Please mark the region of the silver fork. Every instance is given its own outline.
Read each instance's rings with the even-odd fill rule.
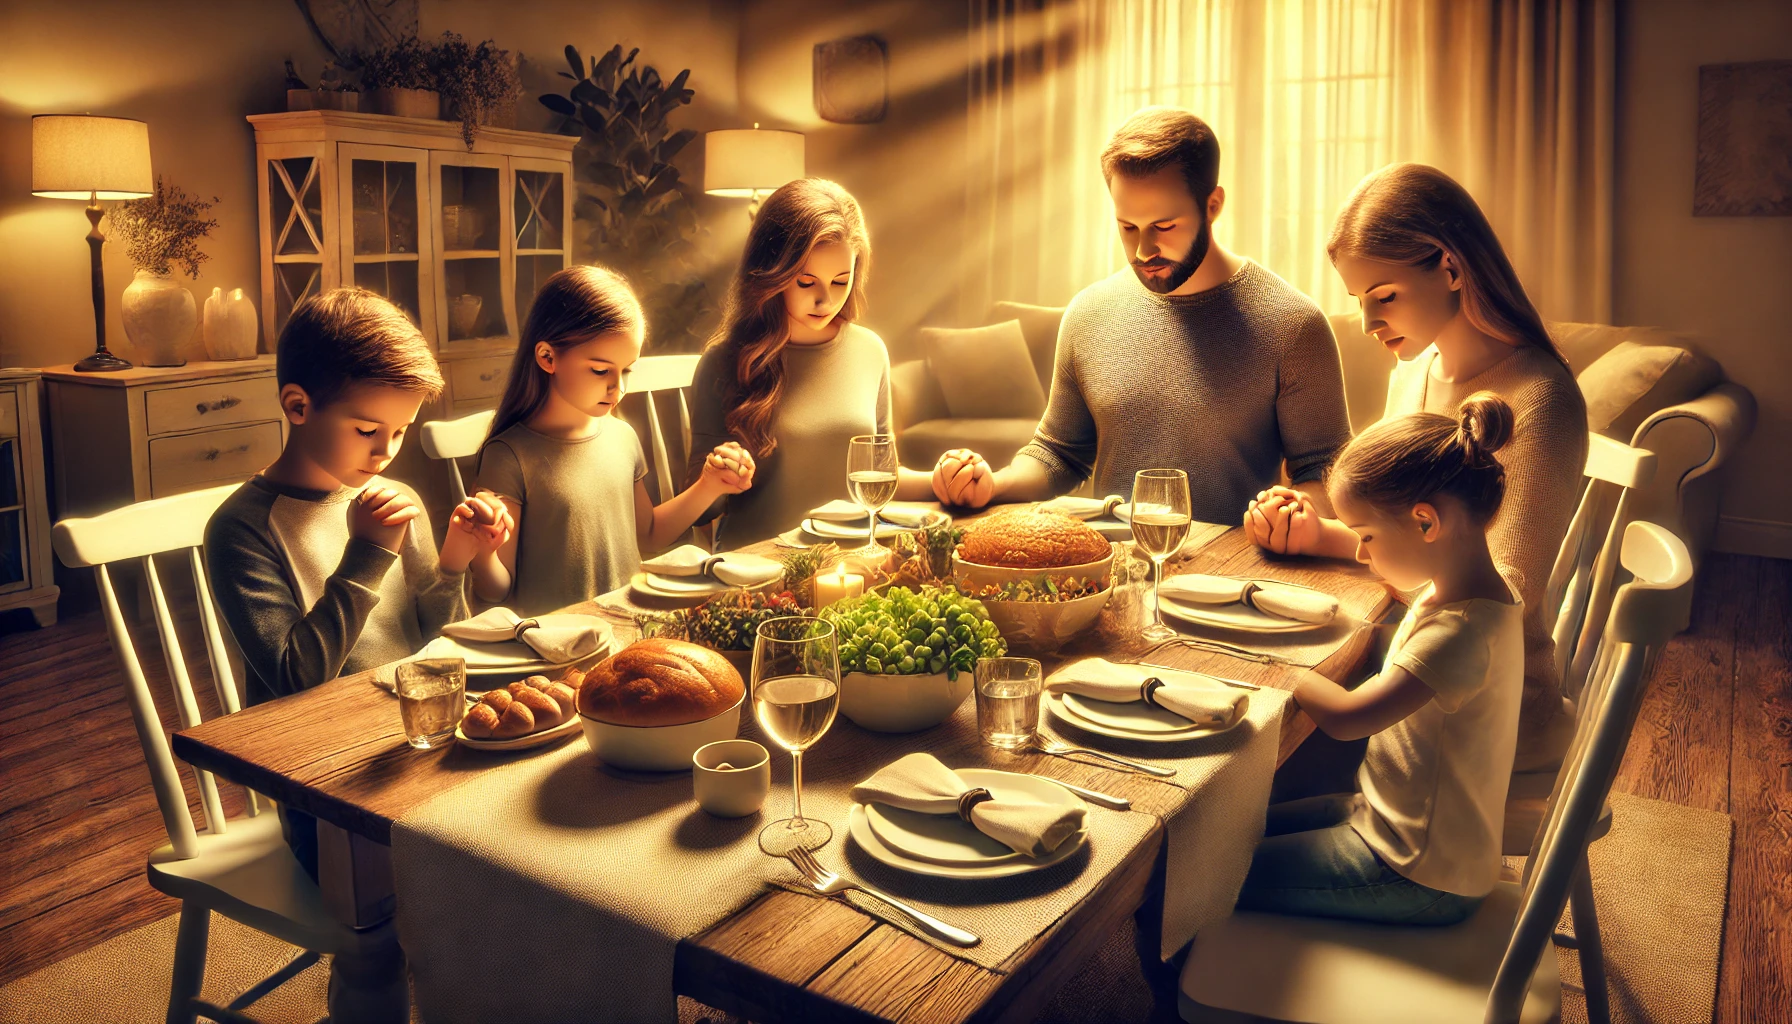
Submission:
[[[1161,777],[1174,777],[1176,773],[1173,769],[1132,760],[1090,748],[1078,747],[1036,733],[1031,748],[1040,752],[1057,756],[1066,756],[1072,754],[1083,754],[1107,760],[1138,771]]]
[[[1295,665],[1293,661],[1274,654],[1256,651],[1221,641],[1194,637],[1180,636],[1166,641],[1146,652],[1148,654],[1164,646],[1178,644],[1263,664]]]
[[[813,890],[823,895],[833,895],[852,890],[856,890],[882,902],[911,918],[927,933],[951,944],[963,947],[975,946],[981,941],[979,936],[941,921],[880,891],[849,880],[823,867],[810,851],[801,847],[794,847],[785,855],[804,877]]]

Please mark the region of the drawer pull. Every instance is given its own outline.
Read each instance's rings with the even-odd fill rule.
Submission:
[[[201,457],[207,461],[214,461],[227,454],[247,454],[250,450],[250,446],[247,442],[232,448],[228,449],[210,448]]]
[[[489,383],[495,380],[505,372],[503,370],[495,369],[479,375],[480,382]]]
[[[199,414],[203,415],[209,412],[226,410],[241,404],[242,399],[234,396],[226,396],[213,402],[204,402],[196,403],[196,409]]]

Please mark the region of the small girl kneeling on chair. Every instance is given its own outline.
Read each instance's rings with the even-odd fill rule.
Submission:
[[[1462,401],[1457,419],[1422,412],[1379,424],[1351,441],[1331,466],[1325,485],[1339,517],[1358,537],[1357,557],[1400,591],[1418,591],[1378,674],[1351,690],[1311,672],[1296,689],[1295,700],[1331,737],[1370,740],[1355,791],[1274,804],[1238,904],[1241,909],[1407,924],[1453,924],[1470,916],[1494,886],[1499,874],[1505,796],[1515,748],[1523,668],[1522,606],[1490,555],[1484,529],[1503,499],[1504,473],[1493,454],[1510,438],[1514,416],[1506,402],[1484,391]]]

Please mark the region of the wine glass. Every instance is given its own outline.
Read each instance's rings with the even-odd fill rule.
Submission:
[[[802,817],[802,753],[828,731],[836,715],[839,696],[839,671],[835,629],[832,624],[820,618],[789,616],[770,619],[757,626],[751,669],[752,698],[757,720],[769,740],[793,755],[793,811],[791,817],[768,824],[760,833],[759,846],[766,853],[780,857],[794,847],[817,849],[831,840],[832,830],[826,822]]]
[[[865,547],[847,554],[869,562],[887,555],[887,550],[876,542],[877,513],[894,498],[898,485],[898,459],[894,436],[889,433],[853,436],[849,442],[848,465],[848,491],[853,500],[868,511],[869,522],[867,542]]]
[[[1143,632],[1144,639],[1156,642],[1175,638],[1178,634],[1163,622],[1159,593],[1164,563],[1181,549],[1191,529],[1191,502],[1186,471],[1172,469],[1147,469],[1136,473],[1132,494],[1130,519],[1135,545],[1150,556],[1154,570],[1152,594],[1153,622]]]

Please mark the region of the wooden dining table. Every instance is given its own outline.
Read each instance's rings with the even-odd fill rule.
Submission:
[[[1067,979],[1161,890],[1164,871],[1164,813],[1181,794],[1168,782],[1054,756],[1017,755],[1016,768],[1129,798],[1134,810],[1158,816],[1157,826],[1083,899],[997,971],[962,960],[842,901],[771,889],[714,927],[679,941],[673,977],[677,993],[755,1021],[1032,1021]],[[456,745],[422,752],[407,745],[394,700],[365,671],[180,731],[173,738],[173,752],[189,763],[317,817],[320,825],[320,883],[332,912],[347,923],[365,927],[391,915],[393,904],[389,852],[393,823],[409,810],[504,760]],[[1342,646],[1312,670],[1343,683],[1361,678],[1375,642],[1374,628],[1395,602],[1395,594],[1359,565],[1304,559],[1279,559],[1254,547],[1238,528],[1200,527],[1170,571],[1278,579],[1323,589],[1370,612]],[[1254,661],[1173,642],[1150,651],[1151,661],[1288,691],[1308,669]],[[569,608],[609,618],[622,644],[636,636],[634,617],[619,609],[619,594]],[[1314,730],[1311,720],[1291,703],[1282,719],[1278,766]],[[745,550],[776,555],[770,542]],[[926,732],[916,735],[916,749],[926,749]]]

